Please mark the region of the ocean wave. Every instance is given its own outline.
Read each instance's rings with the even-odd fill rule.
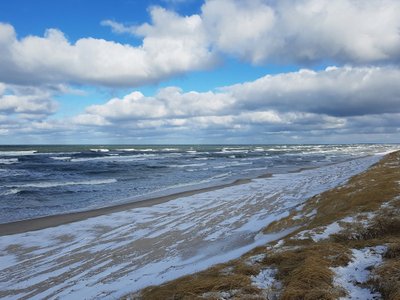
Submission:
[[[232,174],[232,172],[226,172],[228,173],[224,173],[218,174],[210,178],[210,180],[217,179],[225,178],[231,176]]]
[[[247,150],[224,150],[226,151],[222,151],[219,153],[228,154],[247,154],[251,151]]]
[[[72,157],[68,156],[66,157],[49,157],[54,160],[68,161],[72,159]]]
[[[6,165],[18,163],[18,158],[12,158],[6,159],[0,158],[0,164],[4,164]]]
[[[248,165],[252,165],[254,163],[250,162],[236,162],[234,163],[221,165],[215,166],[214,165],[213,169],[221,169],[233,167]]]
[[[95,180],[80,181],[58,182],[50,182],[52,181],[42,182],[30,183],[26,184],[9,186],[11,189],[10,191],[14,189],[21,189],[29,187],[40,188],[49,188],[63,186],[84,185],[94,185],[105,184],[109,184],[117,182],[117,180],[115,179],[99,179]],[[18,192],[21,190],[17,191]]]
[[[0,151],[0,156],[21,156],[32,155],[38,152],[36,151],[38,150],[25,150],[21,151]]]
[[[174,151],[178,151],[181,149],[175,148],[164,148],[160,151],[166,151],[167,152]]]
[[[119,161],[123,162],[136,161],[140,161],[148,159],[150,157],[154,157],[157,155],[153,154],[137,154],[139,155],[134,155],[114,156],[109,156],[93,157],[89,157],[75,158],[71,159],[71,162],[76,162],[95,161]]]
[[[221,153],[225,154],[230,153],[242,153],[246,154],[250,151],[248,149],[244,149],[230,148],[224,148],[219,152],[215,152],[217,153]]]
[[[99,152],[103,153],[111,151],[108,149],[99,148],[97,149],[90,149],[91,152]]]
[[[138,151],[138,149],[132,148],[126,148],[128,149],[122,148],[124,149],[116,149],[116,151],[127,152],[131,152]]]
[[[168,165],[168,167],[175,168],[180,168],[195,167],[205,166],[207,164],[205,163],[198,163],[196,164],[191,164],[175,165]]]
[[[151,148],[144,149],[132,148],[123,148],[119,149],[116,149],[116,151],[125,152],[154,152],[157,151]]]
[[[1,195],[3,196],[15,194],[19,193],[22,190],[15,188],[11,189],[10,189],[1,193],[0,194]]]

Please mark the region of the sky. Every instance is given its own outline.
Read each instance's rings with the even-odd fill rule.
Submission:
[[[58,0],[0,0],[0,144],[243,144],[304,143],[400,143],[400,1],[396,0],[155,0]]]

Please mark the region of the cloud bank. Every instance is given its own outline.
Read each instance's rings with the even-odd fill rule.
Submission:
[[[31,135],[45,135],[55,138],[77,136],[90,142],[97,139],[106,139],[111,142],[130,142],[134,141],[151,142],[236,142],[257,142],[261,143],[276,142],[335,142],[339,139],[344,142],[393,140],[400,132],[400,88],[397,83],[400,82],[400,69],[393,67],[329,67],[324,70],[316,71],[305,69],[290,73],[264,76],[254,81],[223,87],[212,91],[202,92],[186,92],[176,87],[161,88],[154,96],[145,96],[138,91],[134,91],[121,98],[113,98],[102,104],[88,106],[84,113],[61,120],[44,118],[54,112],[54,103],[42,95],[53,95],[48,91],[36,91],[35,97],[22,101],[4,101],[0,109],[0,134]],[[13,97],[25,99],[27,90],[19,90],[14,87]],[[0,85],[2,92],[1,99],[8,97],[10,86]]]
[[[185,16],[161,7],[149,7],[150,21],[136,26],[128,26],[115,20],[102,20],[101,25],[109,27],[116,34],[126,34],[139,41],[139,45],[123,44],[115,41],[86,37],[71,42],[60,29],[48,29],[43,36],[18,37],[14,27],[0,22],[0,135],[7,136],[58,138],[64,136],[90,142],[111,138],[110,142],[237,142],[270,142],[301,141],[305,142],[332,141],[374,141],[396,140],[400,132],[400,17],[400,2],[396,0],[336,0],[278,0],[208,0],[203,3],[197,14]],[[146,96],[133,88],[156,83],[197,70],[208,70],[221,66],[225,58],[238,59],[254,65],[271,64],[298,66],[304,68],[294,72],[263,76],[256,80],[218,88],[205,92],[186,92],[180,87],[161,88],[154,96]],[[58,106],[54,97],[68,93],[68,86],[77,84],[110,88],[129,87],[133,90],[123,97],[109,99],[106,103],[90,105],[80,114],[63,119],[55,116]],[[333,66],[320,71],[311,70],[318,64],[329,64]]]
[[[183,16],[160,7],[150,7],[151,22],[129,27],[115,21],[105,20],[101,23],[117,33],[129,33],[142,39],[142,45],[136,46],[88,37],[82,38],[73,43],[68,40],[62,31],[55,29],[48,29],[43,36],[29,36],[18,39],[14,28],[8,24],[0,24],[0,81],[13,84],[50,83],[73,83],[112,86],[128,86],[133,87],[158,82],[174,76],[195,70],[209,69],[218,65],[218,59],[225,55],[237,57],[255,64],[274,62],[307,64],[325,61],[353,64],[388,63],[399,64],[400,54],[400,2],[393,0],[374,0],[366,1],[344,0],[333,1],[325,0],[287,0],[279,1],[255,0],[251,1],[235,0],[208,0],[201,8],[201,13],[188,16]]]
[[[122,98],[114,98],[102,105],[89,106],[85,113],[75,118],[74,122],[80,125],[104,127],[111,131],[118,131],[122,128],[134,130],[151,130],[160,133],[167,129],[191,132],[211,132],[222,134],[228,130],[233,134],[253,134],[258,131],[266,133],[283,132],[317,132],[321,135],[329,131],[342,132],[350,132],[360,129],[383,133],[396,131],[400,121],[394,121],[400,114],[400,86],[400,70],[392,67],[350,67],[329,67],[322,71],[302,70],[291,73],[265,76],[254,81],[220,88],[218,90],[201,93],[195,92],[183,92],[180,88],[170,87],[162,89],[153,97],[146,97],[139,92],[133,92]]]

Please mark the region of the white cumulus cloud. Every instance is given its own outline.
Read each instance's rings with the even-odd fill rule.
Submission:
[[[20,116],[28,118],[42,118],[43,116],[47,116],[53,113],[57,110],[58,106],[57,102],[53,100],[54,91],[47,89],[42,89],[34,87],[21,87],[9,85],[2,83],[0,85],[0,114],[17,114]]]
[[[208,0],[202,7],[202,17],[209,34],[210,38],[219,50],[242,58],[253,63],[259,63],[275,61],[283,62],[306,63],[330,60],[348,63],[399,62],[400,58],[400,2],[396,0],[370,0],[366,1],[348,0],[285,0],[279,1],[257,0],[250,1],[238,0]]]
[[[135,91],[122,98],[114,98],[102,105],[95,105],[89,106],[86,110],[87,114],[98,115],[109,120],[138,119],[146,119],[167,118],[223,114],[227,114],[235,100],[229,94],[208,92],[199,93],[194,91],[185,93],[180,89],[175,87],[169,87],[160,90],[154,97],[145,97],[142,93]]]
[[[156,7],[151,10],[152,23],[139,26],[135,30],[137,34],[143,36],[143,42],[141,46],[137,47],[101,39],[89,38],[81,38],[74,43],[70,42],[59,29],[48,29],[43,37],[35,36],[28,36],[21,39],[17,38],[14,28],[10,25],[0,23],[0,80],[7,83],[29,84],[34,83],[51,83],[64,82],[96,84],[110,86],[137,86],[156,82],[189,71],[208,68],[217,62],[209,47],[206,36],[202,33],[202,20],[196,15],[189,17],[181,17],[173,12]]]
[[[215,91],[201,92],[185,92],[175,87],[162,88],[156,95],[149,97],[135,91],[122,98],[114,98],[101,105],[88,106],[85,113],[74,118],[74,124],[104,128],[109,132],[123,130],[135,135],[152,132],[152,136],[174,134],[179,133],[178,137],[192,134],[204,137],[208,135],[232,137],[247,136],[254,139],[261,132],[265,134],[294,134],[298,137],[311,133],[314,137],[329,134],[350,134],[369,131],[379,134],[394,132],[400,123],[396,119],[400,112],[400,86],[400,70],[392,67],[329,67],[324,70],[316,71],[303,69],[296,72],[265,76],[253,81],[221,88]]]

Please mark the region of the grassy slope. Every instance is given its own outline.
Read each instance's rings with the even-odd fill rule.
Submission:
[[[288,217],[269,225],[263,232],[274,232],[295,226],[300,226],[297,231],[284,238],[282,242],[257,248],[238,259],[211,268],[193,275],[186,276],[159,286],[146,288],[139,293],[124,297],[130,299],[258,299],[335,299],[345,295],[344,291],[333,284],[333,273],[331,267],[344,266],[351,260],[351,250],[368,246],[384,245],[388,247],[383,264],[373,270],[374,278],[367,283],[368,287],[379,291],[385,299],[400,299],[400,151],[388,155],[378,163],[366,171],[351,178],[347,184],[328,191],[309,199],[301,211],[294,211]],[[252,284],[251,278],[267,267],[276,270],[275,278],[281,283],[264,290],[258,288]],[[312,239],[312,233],[322,232],[326,226],[337,221],[344,227],[341,231],[317,242]],[[343,224],[339,220],[349,216],[357,216],[352,223]],[[298,232],[306,232],[302,239],[299,238]],[[373,217],[366,219],[370,212],[374,212]]]

